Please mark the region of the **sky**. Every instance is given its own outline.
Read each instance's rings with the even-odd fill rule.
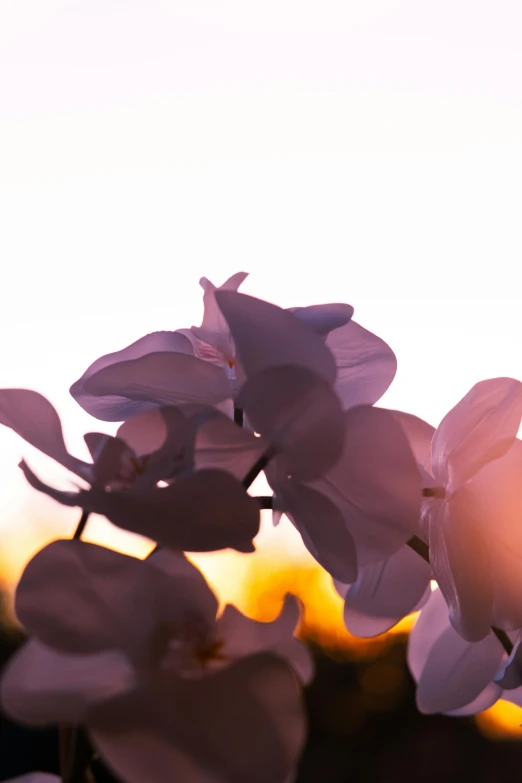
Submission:
[[[480,379],[504,375],[522,379],[519,323],[522,190],[522,5],[516,0],[440,0],[437,4],[409,0],[266,0],[262,3],[225,0],[1,0],[0,17],[0,387],[29,387],[48,395],[61,413],[69,446],[79,456],[85,456],[82,432],[115,428],[91,420],[68,395],[68,388],[93,360],[151,331],[199,324],[202,310],[200,276],[219,283],[238,270],[251,272],[242,290],[285,306],[344,300],[355,307],[355,319],[387,340],[398,356],[398,377],[380,404],[413,412],[434,424]],[[23,454],[48,478],[64,477],[7,430],[0,431],[0,534],[5,565],[13,576],[48,535],[70,535],[75,514],[28,490],[16,465]],[[137,554],[144,545],[95,519],[91,534]]]

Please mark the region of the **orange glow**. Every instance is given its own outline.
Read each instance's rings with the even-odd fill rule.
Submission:
[[[522,739],[522,708],[509,702],[500,699],[497,703],[487,710],[477,715],[475,719],[479,730],[487,737],[494,740],[504,740],[509,739],[517,741]]]

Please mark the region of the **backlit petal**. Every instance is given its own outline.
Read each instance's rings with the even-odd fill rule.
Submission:
[[[331,303],[302,307],[289,308],[289,311],[301,322],[323,337],[326,337],[332,330],[340,328],[350,321],[354,311],[351,305],[340,303]]]

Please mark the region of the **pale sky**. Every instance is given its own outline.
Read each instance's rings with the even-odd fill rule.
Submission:
[[[189,326],[201,317],[201,275],[219,283],[239,269],[252,273],[242,290],[286,306],[345,300],[355,307],[355,319],[387,340],[398,355],[398,378],[380,404],[412,411],[436,424],[476,381],[503,374],[522,379],[519,279],[522,255],[522,6],[518,0],[266,0],[257,3],[234,0],[0,0],[0,385],[34,388],[48,395],[62,413],[69,445],[82,457],[82,432],[113,427],[90,420],[68,396],[68,387],[94,359],[156,329]],[[42,527],[69,536],[76,511],[60,508],[26,488],[16,464],[22,454],[43,465],[9,430],[0,429],[0,532],[4,552]]]

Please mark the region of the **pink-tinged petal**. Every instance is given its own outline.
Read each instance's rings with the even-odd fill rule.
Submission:
[[[244,552],[255,551],[251,540],[258,534],[260,517],[257,502],[246,493],[240,482],[227,472],[215,469],[209,469],[178,477],[169,487],[107,492],[96,488],[79,494],[78,505],[105,516],[113,523],[124,529],[150,538],[162,546],[182,551],[212,551],[229,547]]]
[[[120,475],[124,469],[125,465],[129,464],[135,457],[134,451],[123,441],[118,438],[111,437],[101,444],[101,448],[95,459],[92,469],[92,478],[90,484],[101,486],[105,486]]]
[[[379,400],[390,385],[396,375],[397,363],[395,355],[389,346],[380,338],[351,320],[346,325],[332,331],[327,335],[326,344],[334,356],[337,367],[337,377],[335,389],[341,400],[345,409],[363,404],[373,404]]]
[[[514,442],[520,425],[522,414],[522,382],[508,378],[496,378],[477,383],[465,396],[444,418],[437,429],[432,442],[432,457],[433,475],[444,486],[454,489],[464,483],[489,462],[504,455]]]
[[[23,389],[0,389],[0,423],[12,429],[25,440],[33,446],[61,464],[71,471],[84,478],[89,478],[91,466],[69,454],[64,441],[61,423],[58,414],[50,402],[42,395],[34,391]]]
[[[344,303],[331,303],[302,307],[289,308],[288,311],[292,313],[299,321],[310,328],[324,338],[333,330],[341,327],[348,323],[352,317],[354,310],[352,306]]]
[[[430,596],[430,566],[410,548],[406,546],[382,562],[362,567],[354,584],[349,587],[345,596],[344,619],[347,629],[354,635],[364,637],[377,635],[388,630],[408,614],[421,608]]]
[[[345,412],[344,451],[336,465],[324,476],[313,483],[313,487],[328,497],[342,511],[347,526],[355,541],[359,566],[381,561],[400,549],[417,529],[421,502],[421,482],[416,462],[400,425],[387,410],[360,405]]]
[[[440,589],[435,589],[418,617],[408,639],[408,646],[407,657],[408,665],[414,679],[418,682],[432,647],[445,630],[450,627],[448,608]]]
[[[295,671],[302,683],[307,684],[313,677],[313,661],[306,647],[293,636],[299,622],[301,611],[299,603],[292,595],[288,595],[279,616],[272,622],[259,622],[247,617],[232,605],[228,604],[217,622],[217,636],[225,641],[222,650],[227,660],[232,661],[238,658],[262,652],[271,652],[283,658]]]
[[[429,653],[419,680],[416,699],[419,710],[424,713],[450,712],[467,706],[480,696],[488,684],[492,682],[502,660],[503,648],[493,634],[475,643],[466,642],[452,627],[448,627],[435,642]]]
[[[0,699],[3,710],[15,720],[34,725],[65,723],[78,723],[83,721],[90,706],[130,691],[134,686],[134,675],[129,663],[123,655],[115,650],[88,655],[66,655],[45,645],[32,638],[10,660],[4,670],[0,687]]]
[[[489,683],[479,695],[470,703],[458,709],[447,711],[446,714],[457,717],[467,716],[476,714],[490,708],[494,704],[502,697],[503,693],[501,688],[494,683]]]
[[[411,414],[395,410],[390,410],[395,419],[399,422],[404,431],[417,462],[429,473],[431,469],[431,444],[435,430],[433,426],[418,417]]]
[[[194,450],[194,465],[196,469],[213,468],[217,467],[230,473],[237,478],[243,478],[267,448],[268,445],[263,438],[256,437],[253,433],[238,426],[230,419],[222,414],[215,412],[215,416],[206,419],[196,431]]]
[[[492,620],[493,592],[491,560],[487,544],[466,502],[466,497],[456,493],[450,502],[439,501],[439,509],[430,519],[429,533],[430,559],[434,576],[449,607],[449,615],[451,623],[461,636],[469,642],[476,642],[488,635]]]
[[[306,368],[316,373],[331,383],[336,379],[335,360],[322,339],[309,328],[301,323],[290,313],[270,303],[242,294],[231,291],[216,291],[215,296],[219,306],[229,326],[243,370],[248,378],[268,368],[284,365],[294,365]]]
[[[267,369],[250,378],[243,387],[237,401],[246,413],[253,428],[269,441],[275,452],[283,456],[288,471],[295,479],[308,480],[321,476],[338,460],[342,452],[344,440],[344,415],[338,400],[328,383],[321,377],[303,367],[293,366],[281,366]]]
[[[184,336],[176,332],[163,331],[149,334],[139,339],[122,350],[103,356],[90,365],[82,377],[71,386],[70,392],[74,399],[89,413],[99,419],[106,421],[122,421],[134,414],[145,410],[144,404],[115,393],[100,397],[88,391],[85,387],[86,381],[101,370],[115,364],[140,358],[150,353],[169,352],[193,355],[193,350],[189,340]]]
[[[199,327],[192,327],[190,331],[197,339],[199,343],[207,346],[210,355],[205,356],[201,345],[194,346],[196,355],[209,361],[217,361],[222,363],[226,356],[234,357],[234,350],[227,323],[216,301],[215,291],[231,291],[236,292],[249,273],[240,272],[233,275],[218,288],[207,278],[201,278],[200,283],[204,291],[203,299],[204,311],[202,322]],[[212,353],[213,348],[216,352],[215,357]],[[191,339],[191,335],[187,334],[187,338]]]
[[[76,492],[58,490],[48,485],[39,479],[23,460],[19,465],[28,482],[34,489],[47,495],[56,501],[63,505],[73,507],[80,505],[80,494]]]
[[[522,652],[521,639],[519,638],[512,651],[509,657],[495,678],[495,680],[503,689],[512,690],[519,688],[522,684]]]
[[[509,451],[502,457],[489,463],[472,478],[458,493],[470,517],[479,530],[487,548],[492,570],[492,580],[494,588],[494,596],[492,624],[509,630],[522,627],[522,607],[520,599],[522,588],[522,496],[520,490],[520,483],[522,475],[522,442],[516,439]]]
[[[107,399],[115,397],[121,402],[111,408],[111,418],[106,420],[116,421],[126,419],[161,405],[169,406],[188,402],[212,404],[230,397],[231,390],[229,382],[223,370],[187,354],[168,352],[148,354],[139,358],[110,365],[90,376],[84,383],[85,390],[95,398],[100,398],[102,407]]]
[[[214,624],[218,608],[218,599],[209,586],[200,570],[181,552],[164,549],[156,549],[147,557],[147,563],[159,569],[169,577],[170,583],[168,602],[166,609],[166,617],[172,612],[171,625],[174,625],[178,616],[182,618],[184,614],[190,617],[197,617],[199,621],[210,626]],[[169,594],[175,590],[175,596]]]
[[[115,774],[130,783],[169,783],[173,780],[194,783],[286,783],[299,758],[305,739],[305,721],[301,696],[291,669],[279,659],[270,655],[257,655],[244,658],[214,674],[200,679],[185,680],[165,675],[150,683],[149,688],[135,695],[115,700],[112,704],[91,712],[90,731],[97,750]]]
[[[287,480],[274,485],[279,502],[301,535],[308,550],[321,566],[335,578],[347,582],[353,582],[357,576],[357,558],[354,541],[341,512],[329,498],[307,485]]]
[[[15,609],[17,616],[26,629],[45,644],[68,653],[91,653],[117,647],[133,650],[143,643],[157,621],[159,593],[167,578],[147,562],[92,544],[76,540],[58,540],[40,550],[27,564],[16,590]]]

